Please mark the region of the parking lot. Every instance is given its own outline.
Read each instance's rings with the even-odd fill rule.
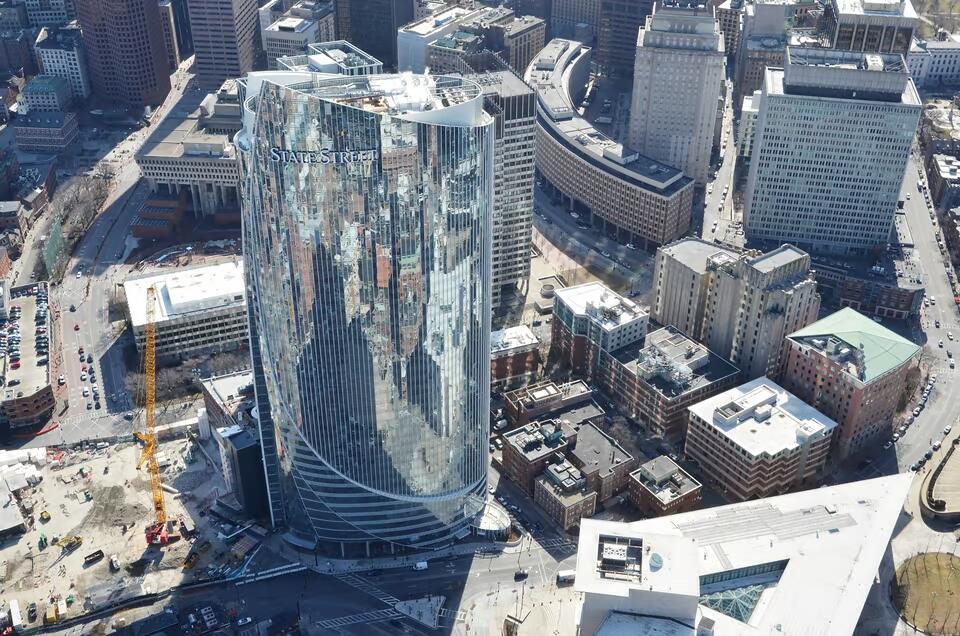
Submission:
[[[9,312],[9,319],[0,331],[0,355],[6,356],[6,386],[15,394],[30,395],[49,383],[49,321],[46,286],[34,285],[26,288],[18,288],[12,291]]]

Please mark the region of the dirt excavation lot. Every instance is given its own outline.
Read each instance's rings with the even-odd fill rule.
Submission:
[[[133,442],[104,448],[60,453],[48,452],[46,465],[41,467],[42,481],[20,495],[20,499],[32,500],[34,524],[25,533],[0,544],[3,610],[7,609],[12,598],[18,600],[24,621],[34,626],[55,610],[59,620],[116,603],[124,598],[165,589],[201,574],[209,555],[195,568],[185,573],[183,563],[193,544],[183,538],[160,549],[147,546],[143,529],[154,520],[147,469],[136,470],[141,447]],[[222,478],[199,454],[195,459],[190,450],[193,443],[180,439],[160,444],[159,450],[170,460],[163,472],[164,484],[176,492],[164,492],[168,519],[175,522],[184,517],[197,525],[198,510],[209,505],[217,487],[223,488]],[[72,550],[62,547],[70,537],[79,537],[82,543]],[[104,556],[88,564],[84,558],[100,549]],[[36,602],[37,618],[28,622],[28,607]],[[110,561],[115,554],[120,569],[116,572]],[[180,536],[173,522],[171,535]],[[40,513],[45,511],[51,517],[45,521]],[[41,536],[49,543],[41,549]]]

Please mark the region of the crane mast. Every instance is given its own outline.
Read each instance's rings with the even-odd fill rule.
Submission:
[[[147,290],[147,299],[144,351],[144,431],[134,434],[143,444],[142,452],[137,467],[138,471],[145,463],[150,477],[152,501],[155,517],[154,523],[146,529],[147,545],[162,545],[167,543],[168,535],[166,526],[167,516],[159,464],[156,456],[155,405],[156,381],[156,328],[155,319],[156,287],[151,285]]]

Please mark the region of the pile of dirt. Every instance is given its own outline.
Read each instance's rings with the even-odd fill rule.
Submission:
[[[127,489],[120,485],[115,485],[104,487],[94,487],[90,489],[93,497],[90,508],[79,525],[67,534],[76,534],[83,535],[85,530],[89,533],[97,529],[114,528],[125,524],[129,526],[139,526],[151,513],[150,509],[139,501],[127,501]]]

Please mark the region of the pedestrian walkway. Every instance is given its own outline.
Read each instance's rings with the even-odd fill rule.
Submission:
[[[400,612],[392,608],[368,612],[319,621],[316,623],[320,628],[331,630],[351,625],[366,624],[394,619],[402,617]]]
[[[399,599],[387,593],[366,580],[354,574],[348,573],[334,575],[336,578],[350,586],[371,596],[392,607],[401,601]]]

